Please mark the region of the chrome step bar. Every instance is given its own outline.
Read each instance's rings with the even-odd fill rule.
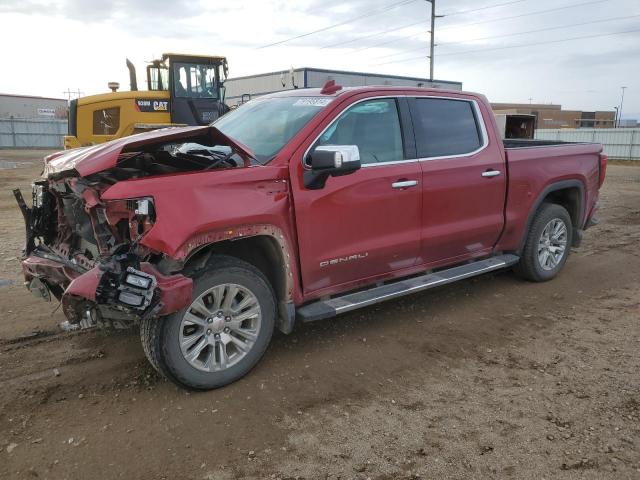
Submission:
[[[519,261],[519,256],[508,254],[501,255],[424,275],[394,282],[338,297],[317,301],[300,307],[296,313],[298,318],[304,322],[309,322],[329,318],[350,311],[409,294],[418,292],[493,271],[503,269],[513,265]]]

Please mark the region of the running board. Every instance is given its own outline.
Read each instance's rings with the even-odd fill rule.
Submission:
[[[413,278],[402,280],[365,290],[326,300],[322,300],[314,302],[297,309],[297,317],[304,322],[309,322],[329,318],[350,311],[409,294],[418,292],[489,272],[506,268],[518,262],[519,256],[509,254],[505,254],[486,259]]]

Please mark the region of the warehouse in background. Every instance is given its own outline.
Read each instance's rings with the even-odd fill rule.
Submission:
[[[233,107],[259,96],[280,91],[298,88],[321,88],[329,79],[344,87],[364,86],[369,85],[408,86],[462,90],[462,82],[439,80],[430,81],[425,78],[397,76],[391,75],[310,68],[301,68],[227,79],[225,83],[226,89],[226,102],[229,106]]]
[[[67,132],[67,121],[68,103],[66,99],[22,95],[0,94],[0,148],[63,148],[63,137]]]

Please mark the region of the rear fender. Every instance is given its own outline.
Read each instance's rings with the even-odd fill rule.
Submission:
[[[528,215],[526,226],[524,230],[520,246],[517,252],[519,255],[523,251],[529,230],[537,212],[544,201],[554,192],[571,188],[577,188],[579,192],[576,218],[572,218],[573,222],[574,233],[581,230],[584,222],[585,212],[584,213],[585,197],[585,188],[583,183],[578,180],[566,180],[553,183],[545,187],[533,203]],[[578,239],[582,236],[578,234],[573,236],[574,239]]]

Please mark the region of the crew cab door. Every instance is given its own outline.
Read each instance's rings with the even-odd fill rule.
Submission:
[[[408,108],[405,99],[387,98],[358,100],[342,110],[333,121],[324,123],[312,134],[311,143],[301,148],[291,162],[294,199],[302,279],[304,293],[317,292],[328,294],[339,285],[344,289],[349,284],[415,265],[418,257],[420,245],[421,177],[419,162],[409,159],[406,150],[407,135],[403,135],[402,116],[408,120]],[[328,178],[323,188],[315,190],[306,189],[303,184],[304,156],[318,145],[356,145],[359,150],[362,168],[348,175]]]
[[[504,223],[504,209],[506,194],[506,172],[501,139],[495,137],[495,129],[488,130],[485,126],[486,118],[493,113],[482,110],[483,106],[474,100],[462,98],[416,97],[409,100],[415,136],[417,153],[422,169],[422,238],[421,253],[423,262],[431,266],[465,260],[490,253],[500,236]]]

